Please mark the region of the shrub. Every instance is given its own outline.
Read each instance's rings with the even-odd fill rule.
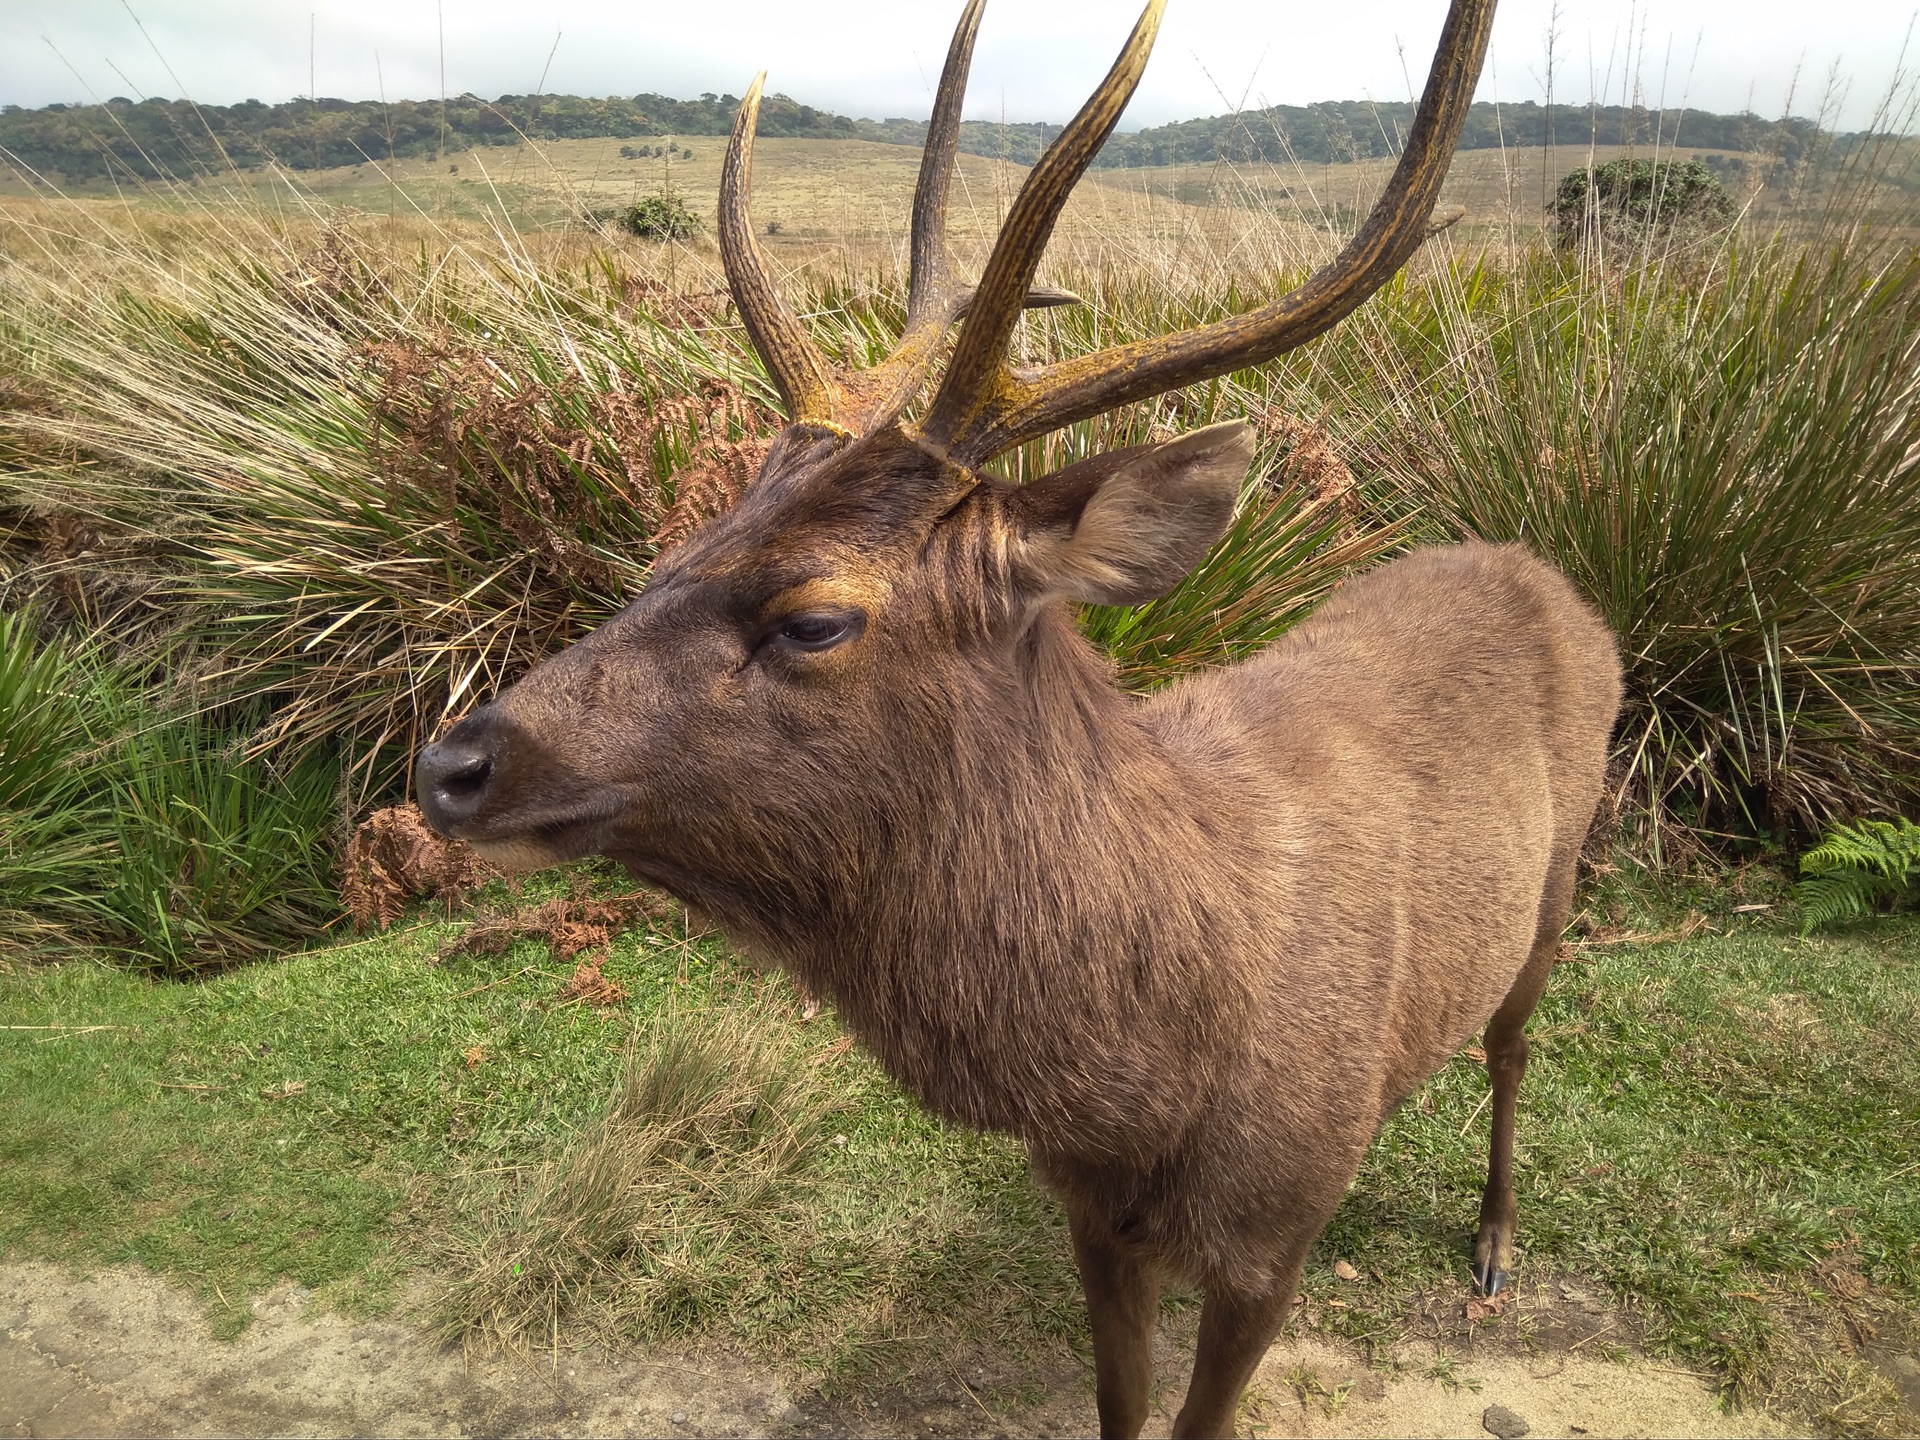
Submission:
[[[1568,248],[1591,245],[1599,240],[1632,246],[1677,230],[1695,232],[1724,227],[1732,221],[1736,208],[1719,179],[1698,158],[1684,162],[1643,159],[1622,159],[1573,170],[1563,178],[1549,207],[1550,224],[1557,243]]]
[[[1477,265],[1438,270],[1430,284],[1379,309],[1319,362],[1349,432],[1370,446],[1370,477],[1445,533],[1528,544],[1561,567],[1601,610],[1619,636],[1628,684],[1615,775],[1620,800],[1654,857],[1668,821],[1681,820],[1696,833],[1810,831],[1857,814],[1906,810],[1920,791],[1920,416],[1913,379],[1920,348],[1920,255],[1907,252],[1879,265],[1842,247],[1825,254],[1771,248],[1727,256],[1723,270],[1695,272],[1674,262],[1617,275],[1544,257],[1508,276]]]
[[[1920,827],[1901,816],[1892,821],[1866,819],[1852,826],[1840,825],[1829,832],[1820,845],[1803,855],[1796,895],[1802,910],[1802,935],[1828,924],[1861,917],[1878,908],[1920,898]]]
[[[621,229],[638,237],[655,240],[687,240],[698,234],[702,228],[701,222],[678,196],[664,195],[647,198],[616,213],[613,222]]]

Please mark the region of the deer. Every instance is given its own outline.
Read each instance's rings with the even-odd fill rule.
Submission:
[[[734,506],[657,559],[638,597],[592,633],[541,662],[418,754],[415,793],[432,827],[514,871],[604,854],[711,919],[746,953],[781,965],[818,996],[906,1090],[947,1122],[1016,1135],[1064,1211],[1090,1323],[1101,1434],[1136,1436],[1149,1417],[1153,1338],[1164,1286],[1190,1283],[1205,1296],[1177,1436],[1230,1435],[1242,1391],[1288,1315],[1307,1257],[1387,1116],[1470,1040],[1482,1035],[1491,1091],[1491,1147],[1470,1272],[1483,1293],[1501,1292],[1515,1263],[1514,1136],[1528,1022],[1557,958],[1582,850],[1601,795],[1621,685],[1613,635],[1564,576],[1520,546],[1425,546],[1344,581],[1313,613],[1255,656],[1133,695],[1075,624],[1076,606],[1141,604],[1180,583],[1230,526],[1256,451],[1249,426],[1234,422],[1098,454],[1017,485],[986,468],[1013,449],[1076,422],[1273,359],[1331,329],[1399,270],[1446,219],[1433,211],[1487,47],[1494,0],[1453,0],[1410,133],[1375,207],[1337,256],[1280,299],[1204,326],[1015,370],[1007,352],[1023,310],[1074,301],[1033,281],[1057,217],[1140,81],[1165,0],[1149,3],[1108,75],[1025,178],[975,286],[959,282],[947,255],[945,218],[964,89],[985,0],[968,0],[946,56],[913,200],[905,322],[893,352],[868,369],[832,363],[780,291],[749,214],[751,163],[764,71],[739,107],[724,162],[716,235],[733,302],[787,414],[755,481]]]

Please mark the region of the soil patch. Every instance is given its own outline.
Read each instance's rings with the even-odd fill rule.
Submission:
[[[119,1266],[78,1279],[58,1266],[28,1261],[0,1267],[0,1436],[541,1435],[740,1435],[776,1433],[787,1426],[792,1399],[773,1372],[716,1351],[605,1357],[583,1353],[536,1360],[468,1358],[405,1320],[356,1321],[328,1311],[300,1286],[285,1284],[254,1301],[255,1321],[235,1342],[215,1341],[196,1297],[142,1270]]]
[[[816,1396],[799,1402],[772,1368],[718,1349],[470,1359],[405,1319],[358,1321],[333,1313],[298,1286],[285,1284],[254,1301],[255,1321],[235,1342],[216,1341],[194,1295],[142,1270],[121,1266],[78,1278],[57,1265],[20,1261],[0,1268],[0,1435],[781,1435],[1071,1435],[1093,1433],[1095,1421],[1088,1367],[1063,1349],[1036,1363],[964,1348],[906,1382],[853,1401]],[[1632,1332],[1614,1306],[1563,1282],[1546,1282],[1526,1326],[1513,1311],[1472,1328],[1407,1339],[1372,1366],[1357,1347],[1315,1335],[1282,1338],[1259,1369],[1241,1420],[1255,1435],[1482,1436],[1521,1420],[1530,1436],[1769,1436],[1793,1433],[1763,1413],[1722,1411],[1712,1380],[1632,1353]],[[1191,1314],[1162,1327],[1157,1404],[1147,1434],[1166,1435],[1182,1390],[1193,1330]],[[1432,1302],[1437,1316],[1456,1307],[1445,1297]]]

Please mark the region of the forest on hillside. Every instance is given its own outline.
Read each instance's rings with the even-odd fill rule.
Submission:
[[[275,163],[297,170],[461,154],[471,149],[564,139],[721,136],[729,132],[738,97],[709,93],[691,101],[644,93],[630,97],[502,96],[490,102],[469,94],[440,101],[354,102],[330,99],[199,107],[186,100],[114,98],[100,105],[0,109],[0,161],[44,179],[70,184],[114,177],[154,181]],[[1112,135],[1095,163],[1106,168],[1219,162],[1333,163],[1395,155],[1413,118],[1412,102],[1341,101],[1260,109]],[[1792,168],[1813,151],[1842,155],[1864,136],[1832,136],[1811,120],[1609,106],[1525,104],[1474,104],[1460,139],[1461,149],[1562,145],[1670,145],[1775,156]],[[918,145],[924,140],[924,120],[851,120],[774,94],[762,104],[760,135],[849,139]],[[1030,164],[1059,131],[1057,124],[966,122],[960,148],[970,153]]]
[[[630,97],[502,96],[490,102],[469,94],[432,101],[354,102],[325,98],[269,105],[254,99],[223,107],[155,97],[136,102],[117,97],[99,105],[0,109],[0,155],[17,167],[67,183],[120,175],[150,181],[275,163],[298,170],[441,156],[535,140],[720,135],[728,134],[739,97],[708,94],[690,102],[649,93]],[[774,94],[763,101],[758,133],[772,136],[852,137],[855,123]]]

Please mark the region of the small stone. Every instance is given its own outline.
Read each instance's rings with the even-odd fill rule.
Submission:
[[[1515,1440],[1529,1434],[1530,1428],[1525,1419],[1507,1407],[1495,1404],[1484,1410],[1482,1423],[1485,1430],[1500,1440]]]
[[[687,1412],[682,1411],[678,1412],[674,1412],[671,1417],[671,1423],[683,1426],[688,1423],[689,1416]]]
[[[1336,1277],[1343,1281],[1352,1282],[1358,1281],[1360,1277],[1358,1270],[1350,1263],[1344,1259],[1337,1259],[1332,1268]]]

